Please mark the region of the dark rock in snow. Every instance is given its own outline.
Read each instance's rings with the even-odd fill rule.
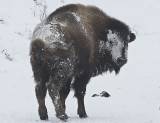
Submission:
[[[105,91],[103,91],[99,94],[93,94],[92,97],[100,96],[103,97],[110,97],[110,94]]]

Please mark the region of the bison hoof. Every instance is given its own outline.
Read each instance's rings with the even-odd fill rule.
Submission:
[[[44,116],[40,116],[40,119],[43,120],[48,120],[48,115]]]
[[[58,115],[57,118],[60,118],[58,119],[62,120],[66,122],[69,117],[65,114],[61,115]]]
[[[48,116],[46,107],[41,108],[40,106],[39,111],[39,115],[41,120],[48,120]]]
[[[89,117],[85,114],[79,114],[79,117],[82,118],[86,118]]]

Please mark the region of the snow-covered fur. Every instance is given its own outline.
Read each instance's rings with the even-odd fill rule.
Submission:
[[[87,117],[84,105],[84,97],[87,85],[91,77],[101,74],[107,71],[114,71],[118,74],[121,68],[127,61],[128,42],[135,40],[135,35],[131,33],[127,25],[120,21],[115,19],[108,16],[98,8],[91,6],[86,6],[78,4],[72,4],[59,8],[48,16],[45,20],[36,27],[33,34],[30,50],[31,62],[35,80],[37,84],[36,87],[36,94],[39,105],[39,114],[41,119],[44,120],[48,119],[47,109],[46,108],[44,99],[45,99],[47,88],[55,106],[56,114],[57,117],[65,121],[68,117],[65,112],[65,100],[69,94],[70,88],[70,84],[75,91],[75,95],[78,100],[78,113],[81,118]]]

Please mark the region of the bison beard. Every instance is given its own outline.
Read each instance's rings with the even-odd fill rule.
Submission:
[[[32,39],[30,49],[30,60],[32,67],[33,72],[36,85],[35,91],[39,106],[39,115],[41,120],[47,120],[48,118],[47,109],[45,105],[45,98],[47,89],[55,107],[56,115],[59,119],[66,121],[69,118],[65,112],[65,101],[70,91],[70,87],[74,88],[75,93],[78,103],[78,108],[77,112],[79,117],[83,118],[87,117],[84,105],[84,98],[86,90],[86,86],[88,83],[91,77],[101,74],[108,71],[115,71],[117,75],[121,68],[127,61],[127,57],[128,43],[136,39],[134,33],[131,33],[127,25],[115,19],[108,16],[99,9],[95,7],[89,6],[85,6],[78,4],[72,4],[59,8],[51,14],[42,22],[35,28]]]

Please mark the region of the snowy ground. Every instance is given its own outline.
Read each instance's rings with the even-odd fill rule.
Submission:
[[[125,65],[118,76],[109,73],[93,78],[88,86],[85,100],[86,108],[89,118],[85,119],[81,119],[76,115],[77,105],[76,98],[73,98],[73,92],[71,92],[67,100],[67,114],[70,116],[69,123],[81,123],[79,122],[89,123],[160,123],[160,58],[158,54],[160,53],[160,8],[160,0],[123,0],[123,2],[119,0],[46,0],[47,10],[47,15],[60,6],[70,3],[80,3],[97,6],[110,15],[119,19],[130,25],[132,31],[136,33],[137,37],[136,41],[130,44],[129,45],[129,59],[128,64]],[[45,122],[40,120],[37,112],[38,104],[37,105],[34,89],[34,85],[31,68],[29,61],[29,51],[30,37],[34,28],[40,21],[40,11],[44,7],[40,6],[36,6],[32,0],[1,0],[0,5],[0,99],[0,123],[50,123],[54,122],[58,123],[63,122],[56,118],[54,108],[48,95],[47,98],[47,104],[49,116],[49,121]],[[95,93],[99,93],[105,90],[110,93],[111,97],[109,98],[95,97],[90,97]]]

